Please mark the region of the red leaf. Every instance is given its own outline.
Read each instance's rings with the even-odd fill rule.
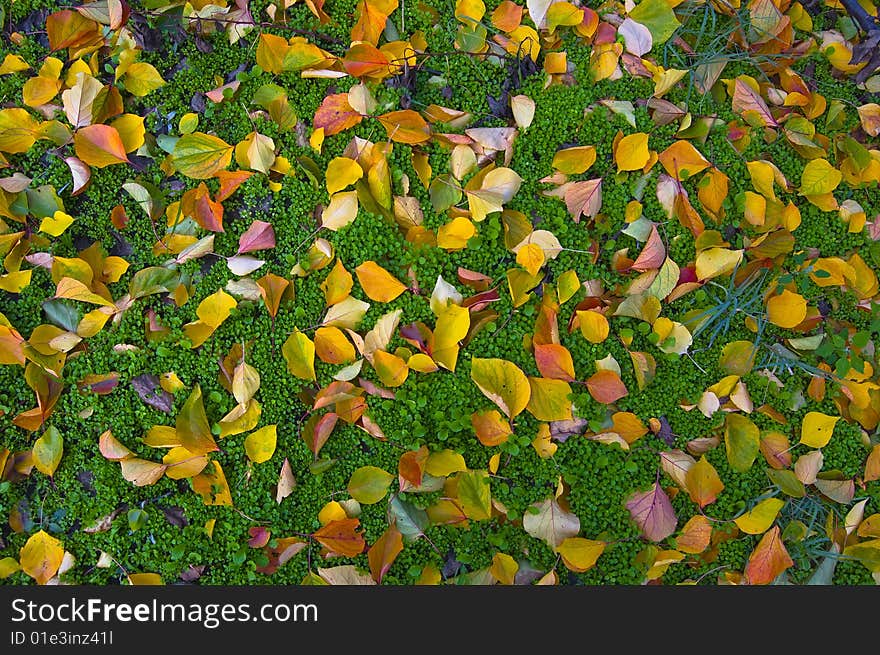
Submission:
[[[268,544],[271,534],[270,530],[262,526],[258,526],[249,528],[250,539],[248,541],[248,546],[252,548],[260,548]]]
[[[239,243],[238,254],[242,254],[255,251],[274,248],[276,244],[274,229],[270,223],[258,220],[253,222],[249,228],[243,233],[239,239]]]

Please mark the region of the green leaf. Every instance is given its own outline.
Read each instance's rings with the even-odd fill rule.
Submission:
[[[197,383],[177,417],[176,424],[177,435],[180,440],[181,445],[195,455],[203,455],[209,452],[220,450],[214,439],[205,412],[200,386]]]
[[[384,498],[392,481],[394,476],[375,466],[365,466],[357,469],[352,475],[348,484],[348,490],[351,496],[363,504],[375,504]]]
[[[746,416],[739,414],[728,414],[725,424],[725,444],[728,461],[732,469],[741,473],[749,470],[759,452],[760,440],[760,432],[757,426]]]
[[[646,27],[652,35],[654,47],[661,44],[669,39],[681,24],[676,17],[666,0],[642,0],[629,14],[630,18]]]
[[[491,492],[489,483],[488,470],[469,470],[460,473],[457,478],[458,484],[458,495],[464,512],[467,517],[474,520],[483,520],[491,517]]]
[[[393,494],[389,502],[389,510],[394,519],[398,529],[402,535],[405,542],[410,543],[417,540],[419,537],[424,536],[424,530],[429,526],[429,518],[427,512],[400,498],[399,494]]]
[[[49,427],[38,440],[34,444],[32,453],[34,464],[39,471],[49,476],[53,476],[61,459],[63,451],[63,440],[59,431],[54,427]]]

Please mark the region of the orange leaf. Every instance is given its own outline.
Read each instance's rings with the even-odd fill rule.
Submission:
[[[610,404],[629,394],[619,375],[616,372],[608,370],[599,370],[586,381],[589,393],[598,402],[605,404]]]
[[[407,287],[374,261],[366,261],[356,268],[355,272],[366,295],[372,300],[385,303],[392,301],[405,291]]]
[[[415,144],[427,141],[431,138],[431,131],[426,121],[416,112],[412,110],[400,110],[387,113],[377,117],[387,130],[389,139],[402,143]]]
[[[74,144],[77,157],[86,164],[93,167],[102,168],[110,165],[129,162],[122,139],[116,129],[107,125],[99,124],[85,127],[78,130],[74,136]]]
[[[666,259],[666,249],[655,225],[652,225],[650,234],[644,247],[639,255],[631,267],[634,270],[643,272],[648,270],[659,269]]]
[[[692,554],[698,554],[704,552],[709,545],[712,533],[712,525],[707,517],[700,515],[695,515],[686,523],[681,533],[675,540],[677,549],[685,553]]]
[[[702,508],[715,501],[717,494],[724,490],[724,485],[711,463],[704,456],[688,469],[685,478],[687,490],[692,500]]]
[[[347,73],[355,78],[380,73],[390,74],[389,61],[387,56],[372,44],[363,42],[354,44],[346,53],[342,61],[344,67]]]
[[[471,416],[471,424],[476,435],[481,444],[488,447],[499,445],[505,442],[512,433],[509,422],[504,419],[496,409],[474,412]]]
[[[658,159],[668,174],[678,180],[686,180],[711,165],[700,152],[689,142],[680,140],[674,143],[659,154]]]
[[[793,565],[793,561],[790,557],[780,537],[780,527],[776,524],[772,529],[765,533],[758,545],[750,556],[744,573],[746,581],[751,585],[765,585],[770,583],[780,574]]]
[[[398,0],[360,0],[357,5],[356,14],[358,19],[351,31],[350,37],[352,41],[365,41],[375,45],[385,28],[387,18],[398,8]]]
[[[46,31],[52,52],[59,50],[78,46],[91,42],[99,37],[98,24],[75,11],[65,9],[49,15],[46,19]]]
[[[323,128],[325,136],[331,136],[356,125],[362,120],[361,114],[354,110],[349,103],[347,92],[326,96],[314,116],[313,125],[315,129]]]
[[[274,319],[278,312],[281,300],[285,291],[291,283],[286,279],[271,273],[270,273],[255,281],[260,290],[260,294],[266,306],[269,315]]]
[[[395,524],[391,524],[383,534],[370,548],[368,552],[368,559],[371,573],[373,578],[377,583],[381,584],[383,578],[392,564],[403,548],[403,544],[402,535]]]
[[[220,181],[220,186],[214,199],[214,202],[221,203],[229,197],[248,179],[255,173],[252,171],[242,171],[244,170],[230,171],[222,170],[217,172],[216,177]]]
[[[363,552],[366,544],[362,534],[356,531],[361,522],[356,517],[332,521],[312,534],[312,537],[329,550],[336,554],[348,557],[353,557]]]
[[[534,348],[534,353],[537,366],[542,376],[546,378],[550,378],[568,381],[574,381],[575,377],[574,366],[571,354],[568,349],[561,345],[555,344],[537,344]]]
[[[405,490],[404,482],[412,486],[417,487],[421,485],[425,467],[429,453],[427,446],[423,445],[417,450],[407,451],[399,458],[398,469],[401,491]]]

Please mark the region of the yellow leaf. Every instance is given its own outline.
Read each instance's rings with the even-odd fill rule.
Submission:
[[[319,512],[317,517],[322,526],[325,526],[333,521],[346,519],[348,517],[342,505],[336,501],[328,501]]]
[[[685,180],[711,165],[696,148],[688,141],[679,140],[674,143],[659,154],[658,159],[661,164],[669,175],[678,180]]]
[[[509,555],[502,553],[496,553],[493,557],[492,563],[489,568],[489,572],[500,584],[509,585],[515,584],[515,576],[519,568],[519,565],[514,558]],[[482,4],[481,0],[477,0],[481,6]],[[459,5],[462,4],[460,0]]]
[[[341,261],[337,259],[336,263],[331,271],[320,287],[325,297],[326,305],[333,305],[343,300],[349,296],[353,285],[353,279],[351,275],[345,268]]]
[[[431,138],[431,128],[423,118],[416,112],[412,110],[398,110],[381,115],[377,117],[386,129],[389,139],[400,143],[415,144],[427,141]]]
[[[546,378],[528,377],[530,389],[529,398],[527,405],[527,410],[540,421],[572,420],[572,403],[568,396],[572,393],[569,383],[563,380]]]
[[[568,537],[559,544],[557,551],[562,558],[564,564],[569,570],[581,573],[587,571],[595,565],[598,559],[604,551],[606,544],[601,541],[591,540],[579,537]]]
[[[842,173],[831,165],[826,159],[811,159],[804,167],[801,178],[801,194],[807,196],[821,196],[825,194],[829,194],[835,190],[842,180]]]
[[[374,301],[386,303],[392,301],[405,291],[407,287],[374,261],[366,261],[355,269],[359,282],[367,296]]]
[[[841,417],[837,416],[831,416],[818,412],[808,412],[802,419],[800,444],[801,443],[814,448],[822,448],[828,444],[833,434],[835,426]]]
[[[783,500],[776,498],[769,498],[760,502],[746,513],[738,517],[734,520],[739,529],[746,533],[755,535],[762,534],[768,530],[775,520],[779,512],[785,504]]]
[[[800,324],[806,318],[807,310],[807,304],[805,299],[801,295],[785,289],[781,294],[773,296],[767,301],[767,316],[771,323],[783,328],[793,328]]]
[[[231,163],[233,151],[233,147],[218,137],[200,132],[194,132],[180,137],[174,147],[171,158],[172,165],[182,174],[193,179],[207,179],[215,176],[218,172],[227,168]]]
[[[698,280],[703,281],[731,273],[741,261],[743,256],[743,250],[730,250],[726,248],[716,247],[711,247],[699,252],[696,259],[696,266],[695,270]]]
[[[375,466],[363,466],[354,471],[347,485],[347,489],[352,498],[363,504],[374,504],[382,500],[387,493],[389,485],[396,477]]]
[[[166,83],[154,66],[148,63],[142,62],[136,62],[129,65],[122,76],[124,78],[125,88],[135,96],[142,97],[154,90],[158,89]],[[120,76],[118,74],[116,79],[119,80]]]
[[[578,146],[560,150],[556,152],[552,161],[553,168],[567,175],[574,175],[581,174],[587,171],[595,161],[597,156],[595,146]]]
[[[511,420],[525,409],[529,401],[531,390],[528,379],[525,375],[514,363],[500,359],[485,359],[474,357],[471,363],[471,378],[477,385],[485,396],[494,402]]]
[[[133,573],[128,575],[128,581],[133,586],[158,586],[165,585],[160,575],[156,573]]]
[[[220,433],[221,438],[246,432],[255,428],[259,421],[261,414],[261,407],[259,403],[256,399],[252,399],[245,405],[237,405],[225,416],[219,421]]]
[[[233,506],[230,489],[221,465],[218,461],[212,460],[203,472],[192,479],[191,484],[193,490],[201,496],[205,505],[218,506]]]
[[[256,463],[262,463],[267,461],[271,458],[275,451],[277,442],[277,425],[269,425],[253,432],[247,436],[244,443],[245,451],[249,459]]]
[[[630,171],[642,169],[648,163],[650,156],[648,145],[648,135],[641,132],[625,136],[618,142],[614,155],[619,171]]]
[[[301,379],[308,380],[317,380],[314,367],[315,345],[308,337],[297,329],[295,329],[282,346],[282,354],[287,363],[288,371]]]
[[[537,454],[543,459],[548,459],[554,455],[558,448],[557,444],[552,441],[548,423],[542,423],[539,427],[538,433],[531,443]]]
[[[64,549],[59,540],[51,536],[41,529],[29,538],[19,554],[20,565],[22,570],[39,584],[44,585],[57,573],[64,556]]]
[[[559,303],[564,304],[576,294],[580,287],[580,281],[575,270],[568,270],[557,278],[557,294]]]
[[[196,384],[177,417],[175,426],[176,432],[182,446],[195,455],[203,455],[219,449],[212,435],[210,426],[205,412],[200,385]]]
[[[476,233],[476,229],[473,223],[465,217],[459,216],[448,223],[439,227],[437,234],[437,246],[447,250],[459,250],[465,248],[469,239]]]
[[[466,337],[470,327],[470,313],[468,309],[450,303],[447,308],[440,313],[434,330],[431,354],[435,363],[451,371],[455,370],[460,347],[458,343]]]
[[[199,305],[196,312],[199,319],[207,325],[215,329],[221,325],[229,316],[232,310],[237,304],[234,298],[223,290],[219,290],[205,298]]]
[[[0,109],[0,152],[12,154],[27,152],[36,141],[39,124],[26,110],[20,108]]]
[[[12,293],[19,293],[30,284],[32,273],[32,269],[27,269],[4,275],[0,275],[0,289]]]
[[[59,210],[54,212],[53,216],[43,218],[40,224],[40,231],[55,237],[60,236],[74,221],[73,217]]]
[[[8,577],[21,569],[18,561],[11,557],[5,557],[0,560],[0,580],[6,579]]]
[[[325,363],[334,364],[342,364],[354,361],[356,355],[354,347],[339,328],[335,327],[321,327],[316,330],[314,341],[317,356]]]
[[[349,295],[348,297],[329,308],[321,325],[328,326],[335,326],[343,328],[355,329],[371,305]]]
[[[144,145],[145,137],[144,119],[134,114],[123,114],[114,120],[111,125],[118,133],[123,144],[124,151],[129,154]]]
[[[38,107],[47,103],[55,97],[62,86],[62,81],[56,78],[54,79],[42,75],[28,79],[22,87],[23,104],[32,107]]]
[[[232,386],[233,395],[239,404],[246,404],[255,394],[259,388],[261,380],[259,372],[251,365],[243,361],[234,367]]]
[[[6,54],[5,58],[0,66],[0,75],[4,75],[27,70],[31,67],[29,65],[24,59],[18,55],[10,54]]]
[[[329,203],[322,213],[321,218],[321,223],[322,227],[334,231],[338,230],[354,221],[357,216],[358,208],[357,192],[352,191],[348,192],[339,192],[332,195]]]
[[[198,125],[199,119],[198,114],[188,112],[182,116],[179,122],[179,131],[181,135],[190,134],[195,131],[195,130]]]
[[[381,350],[378,350],[373,353],[373,366],[381,382],[388,387],[397,387],[403,384],[407,378],[409,370],[405,361],[399,357]]]
[[[576,313],[581,333],[590,343],[597,344],[602,342],[608,337],[610,330],[609,324],[607,318],[600,312],[591,310],[583,311],[578,310]]]
[[[452,450],[446,449],[430,453],[425,464],[425,472],[432,476],[439,477],[446,477],[454,473],[467,470],[467,465],[462,455]]]
[[[64,298],[115,308],[114,304],[106,299],[94,293],[85,285],[81,282],[72,278],[64,277],[57,284],[55,298]]]
[[[176,480],[181,479],[187,479],[199,474],[207,465],[209,460],[206,455],[197,455],[191,452],[181,445],[170,449],[168,453],[163,457],[162,462],[166,465],[165,474],[168,478]]]
[[[536,275],[543,265],[545,261],[545,257],[543,249],[537,243],[528,243],[523,245],[518,251],[516,255],[516,262],[527,270],[530,275]]]
[[[275,143],[271,138],[253,131],[235,146],[235,161],[242,168],[254,170],[267,174],[275,160]]]

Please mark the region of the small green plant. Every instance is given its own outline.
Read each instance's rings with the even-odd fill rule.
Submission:
[[[706,349],[711,348],[717,338],[724,335],[731,329],[734,319],[748,317],[754,320],[758,327],[755,347],[757,348],[766,324],[766,318],[763,311],[763,298],[764,282],[768,274],[767,269],[761,269],[750,275],[738,286],[735,281],[738,268],[732,274],[725,286],[710,279],[704,289],[710,307],[687,319],[685,324],[691,330],[694,340],[705,333],[709,336]]]

